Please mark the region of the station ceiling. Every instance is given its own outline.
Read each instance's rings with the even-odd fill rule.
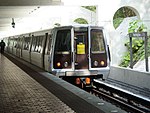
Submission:
[[[23,18],[34,16],[31,14],[34,12],[38,13],[38,10],[43,7],[46,6],[62,5],[62,4],[61,0],[0,0],[0,36],[2,32],[7,31],[7,30],[12,28],[12,24],[13,20],[16,21],[18,21],[22,19]]]

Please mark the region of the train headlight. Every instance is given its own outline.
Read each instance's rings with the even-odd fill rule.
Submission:
[[[65,62],[64,65],[64,67],[68,67],[68,62]]]
[[[98,66],[98,61],[94,61],[94,66]]]
[[[59,62],[57,62],[57,67],[60,67],[61,65],[61,63]]]
[[[101,66],[104,66],[105,64],[105,62],[104,61],[100,61]]]

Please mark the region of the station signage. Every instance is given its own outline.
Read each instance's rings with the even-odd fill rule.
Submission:
[[[139,33],[140,32],[135,32],[133,33],[129,33],[129,37],[146,37],[147,36],[147,32],[143,32]]]
[[[130,43],[130,67],[132,70],[133,66],[133,59],[132,46],[132,37],[138,37],[136,38],[141,37],[143,38],[144,36],[145,40],[144,42],[145,48],[144,46],[145,50],[145,65],[147,73],[149,70],[149,66],[148,63],[149,65],[148,60],[148,55],[147,48],[148,50],[147,46],[148,40],[147,42],[148,38],[147,40],[148,36],[147,38],[147,32],[132,32],[134,33],[129,33]]]

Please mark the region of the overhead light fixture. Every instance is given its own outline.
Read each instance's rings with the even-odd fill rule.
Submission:
[[[12,23],[11,24],[14,29],[15,27],[15,25],[14,18],[12,18]]]

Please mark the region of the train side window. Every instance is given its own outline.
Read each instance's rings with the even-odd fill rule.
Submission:
[[[21,48],[21,39],[22,38],[18,37],[18,42],[17,46],[20,50]]]
[[[14,39],[10,38],[10,47],[13,47],[13,40]]]
[[[43,36],[35,36],[34,38],[33,36],[32,45],[32,51],[35,52],[39,52],[40,53],[42,49],[42,46]]]
[[[36,37],[33,36],[32,39],[32,44],[31,51],[34,51],[35,49],[36,41]]]
[[[9,43],[9,47],[12,47],[13,45],[13,39],[10,38]]]
[[[24,50],[29,50],[30,41],[30,37],[24,37],[24,48],[23,46]]]
[[[34,52],[38,52],[38,47],[39,37],[37,35],[35,38],[36,42],[35,43],[35,47]]]
[[[44,37],[45,36],[39,36],[39,40],[38,49],[39,54],[40,53],[42,49],[42,44]]]
[[[16,41],[15,48],[19,48],[20,47],[19,43],[20,45],[20,38],[19,37],[15,37],[15,43]]]
[[[38,41],[38,37],[36,37],[38,36],[34,37],[35,43],[34,47],[35,45],[34,49],[34,52],[37,52],[37,47]]]
[[[70,52],[71,50],[71,30],[59,30],[57,33],[56,40],[55,51],[58,55],[58,53],[66,52]]]
[[[13,47],[16,48],[17,48],[17,38],[14,38],[14,42]]]
[[[91,47],[92,53],[98,53],[105,52],[104,42],[104,38],[102,30],[92,29],[91,32]]]

